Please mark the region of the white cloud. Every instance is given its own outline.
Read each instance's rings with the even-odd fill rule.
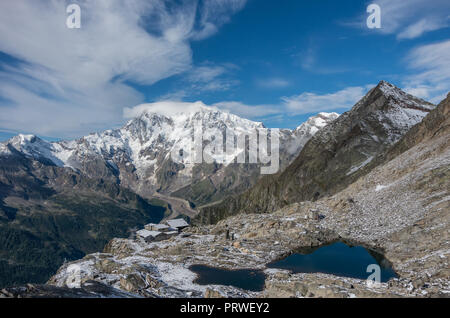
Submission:
[[[123,116],[128,119],[139,117],[144,113],[158,113],[169,117],[181,113],[191,113],[203,110],[218,110],[234,114],[244,118],[256,119],[261,118],[264,116],[270,115],[270,116],[282,113],[284,110],[282,106],[270,105],[247,105],[241,102],[231,101],[221,102],[210,105],[205,105],[202,101],[192,102],[185,102],[169,100],[143,104],[132,107],[128,107],[123,110]]]
[[[207,82],[212,80],[222,75],[226,72],[226,69],[222,66],[199,66],[194,69],[188,76],[188,80],[192,82]]]
[[[0,96],[11,103],[1,103],[0,128],[67,137],[84,134],[94,129],[102,129],[117,123],[121,120],[123,106],[141,103],[143,96],[130,86],[129,82],[146,85],[150,85],[162,79],[191,70],[192,52],[188,41],[205,37],[213,33],[204,31],[211,25],[216,29],[228,21],[230,15],[243,7],[246,0],[199,1],[182,1],[176,4],[167,5],[166,1],[156,0],[143,1],[135,0],[110,0],[80,1],[82,24],[81,29],[69,29],[65,26],[67,1],[61,0],[45,1],[44,0],[0,1],[0,51],[23,61],[13,67],[6,65],[0,69]]]
[[[417,96],[431,101],[437,103],[445,97],[449,90],[450,84],[450,40],[420,46],[412,50],[406,58],[409,68],[415,72],[406,77],[403,82],[405,88],[408,92]]]
[[[211,105],[207,105],[200,101],[194,102],[185,102],[169,100],[143,104],[132,107],[128,107],[123,110],[123,116],[128,119],[130,119],[138,117],[145,113],[158,113],[169,117],[183,113],[185,114],[192,113],[204,110],[219,110],[225,112],[234,114],[241,117],[255,120],[268,116],[272,119],[275,115],[283,116],[285,110],[283,106],[269,105],[247,105],[243,103],[234,101],[219,102]]]
[[[303,69],[309,71],[313,70],[315,66],[317,66],[316,48],[313,48],[311,45],[306,51],[299,54],[294,55],[295,58],[298,59],[298,62]]]
[[[381,7],[381,27],[378,31],[385,34],[396,34],[398,39],[409,39],[416,38],[428,32],[448,27],[449,23],[450,1],[446,0],[435,0],[431,1],[427,0],[377,0],[375,3]],[[354,26],[367,30],[366,20],[368,15],[365,12],[354,21],[344,24],[350,26]],[[371,0],[366,2],[367,5],[374,3],[374,1]]]
[[[445,41],[426,45],[424,45],[412,50],[407,59],[411,68],[423,71],[415,76],[416,79],[437,82],[448,80],[450,77],[450,39]]]
[[[221,110],[227,111],[242,117],[247,118],[255,119],[260,118],[264,116],[277,114],[285,112],[283,106],[271,105],[270,104],[266,105],[248,105],[244,103],[236,101],[227,101],[223,102],[219,102],[212,105]]]
[[[275,118],[279,121],[287,116],[292,116],[306,114],[312,114],[322,112],[329,112],[339,110],[349,110],[375,85],[365,85],[367,86],[349,87],[333,93],[325,94],[320,94],[305,92],[301,94],[288,97],[282,97],[279,104],[274,104],[250,105],[236,101],[229,101],[216,103],[212,105],[219,109],[228,111],[234,114],[247,118],[262,120],[264,118],[269,118],[273,121]]]
[[[205,109],[218,109],[211,106],[206,106],[203,102],[199,101],[194,103],[186,102],[164,101],[159,102],[142,104],[129,108],[125,108],[123,113],[125,118],[134,118],[138,117],[144,113],[156,113],[165,115],[169,117],[181,113],[191,113],[199,111]]]
[[[325,75],[342,73],[349,72],[350,68],[337,66],[335,64],[331,65],[327,64],[327,60],[319,61],[318,56],[318,45],[312,44],[305,50],[301,52],[291,55],[294,59],[294,63],[299,66],[304,70],[312,73]]]
[[[239,83],[239,81],[231,78],[230,75],[232,71],[238,67],[233,64],[229,64],[215,65],[211,63],[206,63],[206,64],[194,67],[190,70],[185,79],[185,81],[190,85],[189,90],[193,96],[199,92],[212,91],[224,91],[229,89]]]
[[[399,0],[380,0],[378,4],[382,7],[382,20],[383,25],[382,30],[387,33],[397,33],[397,39],[410,39],[418,37],[425,33],[443,28],[448,27],[448,12],[450,12],[450,2],[446,0],[433,0],[432,4],[427,0],[411,0],[407,1]]]
[[[199,29],[193,36],[194,39],[199,40],[203,39],[212,35],[217,32],[218,28],[225,23],[229,22],[230,16],[235,13],[242,9],[246,5],[246,0],[206,0],[201,3],[200,8],[201,15],[198,23],[200,27]]]
[[[178,90],[169,92],[156,98],[155,99],[155,100],[160,101],[172,100],[173,101],[181,101],[185,98],[189,96],[188,92],[184,89],[180,89]]]
[[[368,92],[369,86],[363,87],[359,86],[357,87],[349,87],[336,92],[322,95],[313,93],[306,92],[301,94],[288,97],[283,97],[282,99],[287,110],[292,114],[300,115],[299,114],[317,113],[323,111],[329,111],[343,109],[349,109]]]
[[[418,37],[427,32],[428,32],[440,29],[448,26],[446,22],[444,21],[433,21],[429,19],[422,19],[417,22],[409,26],[398,34],[397,37],[399,39],[412,39]]]

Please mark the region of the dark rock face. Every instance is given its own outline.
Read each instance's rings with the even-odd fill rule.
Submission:
[[[369,171],[363,168],[367,166],[377,157],[382,154],[395,143],[412,127],[419,122],[435,107],[431,104],[405,93],[398,88],[386,82],[381,82],[373,89],[349,111],[345,113],[333,122],[325,127],[309,140],[293,163],[280,174],[262,178],[253,188],[238,196],[226,198],[222,203],[202,209],[195,222],[204,223],[214,223],[227,216],[239,213],[263,213],[272,212],[291,203],[318,199],[338,192]]]

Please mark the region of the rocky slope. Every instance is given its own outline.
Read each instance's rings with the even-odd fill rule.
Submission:
[[[317,199],[340,191],[370,170],[364,168],[396,142],[412,127],[420,122],[435,106],[406,93],[389,83],[382,81],[354,106],[350,111],[343,114],[336,120],[322,129],[310,139],[302,149],[299,155],[287,168],[277,175],[263,177],[254,187],[240,195],[230,197],[216,205],[205,207],[197,217],[195,222],[204,223],[214,223],[227,216],[247,212],[272,212],[291,203]]]
[[[137,240],[115,239],[108,244],[103,253],[90,254],[81,260],[63,265],[47,284],[61,288],[71,284],[73,279],[70,267],[77,266],[81,284],[91,280],[140,296],[203,297],[447,297],[450,293],[450,274],[449,270],[450,254],[450,193],[450,147],[449,97],[379,158],[379,164],[347,187],[333,195],[315,200],[291,204],[271,214],[240,214],[221,221],[214,225],[200,226],[189,228],[181,235],[162,242],[146,243]],[[266,268],[267,263],[281,258],[303,247],[320,246],[338,240],[343,240],[357,243],[384,254],[400,277],[381,284],[368,284],[363,280],[346,278],[325,274],[293,274],[287,271]],[[199,285],[194,282],[195,274],[189,270],[189,265],[202,264],[229,269],[248,268],[264,270],[266,277],[264,290],[260,292],[251,292],[237,288],[218,285]],[[235,241],[228,240],[225,234],[228,229],[234,234]],[[311,218],[312,212],[319,212],[321,219]]]

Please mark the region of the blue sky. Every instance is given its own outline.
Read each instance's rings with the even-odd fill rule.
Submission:
[[[0,7],[0,140],[18,133],[34,133],[49,139],[78,137],[94,131],[117,127],[126,122],[122,110],[144,103],[153,103],[163,100],[192,102],[199,101],[263,123],[269,127],[293,128],[320,111],[346,111],[373,86],[383,79],[391,82],[413,94],[436,103],[445,96],[450,85],[450,2],[442,0],[382,0],[378,1],[332,0],[309,1],[289,0],[277,1],[273,0],[145,1],[134,0],[122,1],[1,1]],[[68,29],[65,25],[66,5],[77,2],[81,8],[82,29]],[[381,9],[381,29],[367,29],[367,5],[377,3]]]

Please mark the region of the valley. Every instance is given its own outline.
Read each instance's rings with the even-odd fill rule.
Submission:
[[[180,198],[164,195],[160,193],[157,192],[153,194],[153,197],[161,200],[165,202],[170,205],[169,209],[171,210],[171,214],[166,217],[170,219],[175,218],[181,216],[186,216],[190,218],[192,218],[196,216],[198,212],[190,207],[190,203],[186,200]]]

